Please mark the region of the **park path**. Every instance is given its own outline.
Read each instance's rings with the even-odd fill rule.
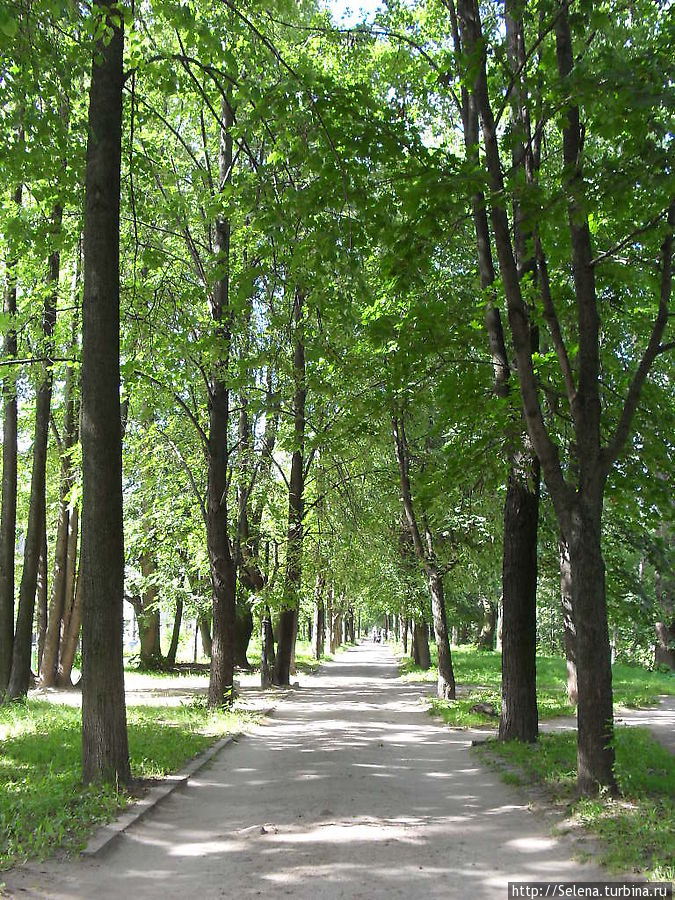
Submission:
[[[451,729],[434,721],[420,702],[421,686],[399,682],[394,657],[387,646],[362,644],[326,664],[310,682],[282,701],[268,721],[226,748],[204,769],[112,844],[101,859],[51,861],[5,873],[6,889],[15,897],[90,898],[196,898],[200,900],[291,896],[300,900],[394,900],[463,898],[505,900],[508,880],[601,880],[607,876],[600,868],[572,861],[570,844],[550,836],[550,823],[529,811],[517,790],[502,783],[496,773],[483,769],[469,752],[472,733]]]

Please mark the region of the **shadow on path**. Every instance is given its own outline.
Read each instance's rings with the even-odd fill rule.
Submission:
[[[528,811],[515,791],[500,782],[497,774],[480,768],[468,751],[472,733],[449,729],[432,721],[420,699],[425,690],[419,685],[399,683],[393,656],[387,647],[362,645],[325,664],[310,683],[282,701],[271,719],[222,753],[150,815],[123,835],[100,861],[51,862],[6,874],[7,887],[19,896],[63,898],[246,898],[290,895],[301,900],[424,898],[506,898],[508,880],[600,880],[606,877],[601,869],[572,862],[568,845],[549,836],[547,824]]]

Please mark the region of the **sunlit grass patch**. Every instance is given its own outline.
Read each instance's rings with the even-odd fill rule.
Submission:
[[[58,849],[74,850],[84,846],[93,826],[112,818],[131,801],[131,794],[111,786],[83,786],[81,782],[81,720],[79,708],[32,700],[0,707],[0,869],[5,869],[27,858],[44,858]],[[243,731],[255,718],[249,713],[208,710],[201,704],[189,704],[178,707],[131,707],[127,709],[129,744],[132,774],[135,779],[160,778],[180,767],[223,735]]]
[[[576,731],[541,735],[537,744],[490,742],[478,747],[482,760],[507,764],[502,776],[510,783],[537,784],[545,786],[551,797],[567,803],[572,819],[603,840],[600,861],[613,871],[640,873],[657,880],[673,880],[675,876],[675,757],[652,738],[647,729],[630,727],[616,729],[616,774],[621,793],[619,799],[606,796],[590,799],[575,799],[576,779]]]

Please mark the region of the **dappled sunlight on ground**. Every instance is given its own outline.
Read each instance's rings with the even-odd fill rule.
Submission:
[[[516,791],[500,782],[497,773],[480,768],[468,751],[473,732],[450,729],[430,718],[419,696],[433,686],[399,683],[388,647],[363,645],[324,665],[318,677],[302,678],[300,687],[287,693],[274,714],[235,745],[230,746],[145,819],[126,832],[100,862],[50,866],[50,892],[33,896],[117,898],[132,894],[140,898],[246,898],[286,892],[301,900],[433,898],[463,897],[504,899],[508,880],[542,878],[594,880],[603,874],[571,862],[568,846],[550,837],[547,826],[526,810]]]

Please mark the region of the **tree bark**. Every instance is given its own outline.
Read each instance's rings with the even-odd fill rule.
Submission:
[[[237,606],[235,625],[235,665],[240,668],[250,670],[251,666],[247,658],[247,650],[253,631],[253,617],[250,605],[249,603],[240,601]]]
[[[63,620],[63,625],[58,656],[58,666],[56,684],[62,687],[72,687],[71,674],[78,642],[81,623],[81,592],[79,588],[80,580],[76,577],[78,548],[79,514],[78,508],[74,505],[69,517],[69,530],[67,556],[66,589],[65,591],[66,603]]]
[[[563,632],[567,674],[567,692],[569,703],[576,705],[578,701],[578,688],[576,646],[576,627],[573,606],[572,578],[571,574],[569,552],[565,539],[561,534],[559,538],[559,560],[561,599],[563,622]]]
[[[0,703],[3,699],[10,679],[14,634],[14,614],[17,483],[18,417],[15,374],[11,373],[2,378],[3,413],[3,436],[2,499],[0,517]],[[4,311],[10,318],[10,325],[5,338],[3,351],[5,359],[9,360],[17,355],[17,335],[14,326],[17,299],[16,276],[16,259],[9,258],[6,265],[8,284],[4,300]],[[14,204],[20,208],[22,200],[22,185],[15,189],[13,197]]]
[[[165,659],[165,666],[172,670],[175,666],[183,613],[183,599],[179,596],[176,601],[176,607],[171,640],[167,655]]]
[[[502,700],[499,733],[500,740],[536,741],[538,736],[538,713],[536,691],[536,599],[537,577],[537,542],[539,495],[539,475],[537,458],[525,457],[525,471],[536,470],[531,483],[527,483],[522,473],[510,477],[504,513],[504,534],[502,579],[504,596],[502,619]]]
[[[142,576],[144,580],[143,589],[138,603],[134,604],[138,626],[140,645],[140,669],[151,670],[161,668],[162,662],[160,626],[159,593],[158,588],[152,579],[156,572],[156,564],[151,552],[146,550],[142,554],[140,562]]]
[[[437,694],[439,698],[454,699],[456,688],[451,655],[442,577],[433,549],[432,537],[425,513],[422,518],[425,526],[425,542],[423,542],[413,504],[409,473],[410,457],[403,418],[402,414],[392,418],[392,426],[395,450],[399,471],[400,492],[409,531],[412,538],[415,553],[427,576],[431,598],[434,631],[438,652],[438,671]]]
[[[289,485],[289,503],[287,541],[287,553],[284,596],[284,607],[281,612],[279,622],[279,632],[274,674],[275,685],[286,685],[290,684],[290,671],[296,633],[298,604],[302,572],[304,498],[304,459],[306,391],[305,370],[305,350],[303,320],[304,293],[297,287],[294,293],[293,318],[295,333],[293,360],[294,388],[293,410],[294,414],[294,449],[291,462],[291,475]]]
[[[325,584],[325,576],[321,572],[316,575],[314,599],[313,640],[313,655],[316,660],[320,660],[323,656],[324,652],[325,634],[325,609],[323,596]]]
[[[431,666],[431,660],[428,639],[428,629],[424,620],[415,618],[413,630],[414,635],[413,646],[413,655],[414,661],[418,666],[424,670],[428,670]]]
[[[205,655],[210,658],[212,654],[212,639],[208,621],[205,615],[199,613],[198,622],[199,632],[203,650]]]
[[[45,499],[47,450],[53,379],[51,363],[60,267],[60,254],[58,250],[50,254],[48,268],[48,285],[43,314],[44,353],[47,361],[36,399],[35,431],[28,522],[24,555],[24,564],[19,595],[19,604],[13,645],[12,664],[8,693],[13,700],[27,695],[31,671],[31,650],[34,612],[39,562],[45,537],[46,505]],[[52,218],[55,234],[61,231],[62,212],[60,207],[56,205]]]
[[[109,41],[100,40],[95,48],[90,90],[85,198],[84,263],[84,293],[82,323],[82,418],[83,499],[81,563],[83,688],[82,693],[82,769],[84,782],[103,781],[126,784],[131,778],[127,737],[123,663],[123,621],[124,565],[119,344],[119,255],[123,64],[123,22],[116,24],[119,14],[111,16],[111,0],[94,0],[98,12],[109,20]]]
[[[44,651],[47,631],[48,593],[48,574],[47,570],[48,566],[47,556],[48,552],[46,533],[46,522],[43,528],[43,544],[38,569],[37,592],[38,618],[38,630],[37,653],[36,674],[39,675],[42,671]]]
[[[230,274],[230,244],[231,230],[229,220],[218,218],[215,227],[216,238],[215,243],[217,265],[225,272],[214,286],[211,298],[211,313],[217,337],[222,348],[221,358],[215,366],[210,380],[208,458],[207,513],[207,538],[213,593],[213,631],[208,703],[212,708],[233,702],[236,601],[236,571],[228,534],[228,486],[227,479],[228,461],[229,389],[227,371],[231,343]],[[233,123],[232,108],[226,97],[222,98],[221,113],[223,124],[220,135],[219,174],[219,190],[223,191],[231,181],[233,158],[233,144],[231,130]]]
[[[538,729],[536,685],[536,633],[537,543],[539,490],[539,464],[526,434],[517,439],[514,428],[511,443],[517,446],[509,451],[510,468],[503,513],[504,531],[502,554],[502,701],[499,739],[517,739],[529,742],[536,740]],[[488,294],[486,325],[493,363],[495,395],[504,397],[509,395],[511,369],[506,349],[501,315],[492,298],[493,287],[496,280],[484,194],[477,192],[471,197],[481,285]],[[514,77],[513,89],[514,167],[525,164],[528,180],[532,179],[529,133],[529,121],[523,105],[517,72],[523,73],[524,43],[521,39],[522,23],[510,15],[511,1],[506,0],[507,50]],[[462,108],[466,156],[479,168],[479,119],[478,90],[462,87]],[[477,25],[469,8],[473,3],[460,3],[461,30],[452,6],[453,38],[458,58],[463,50],[473,52],[476,34],[471,32]],[[523,226],[520,205],[515,204],[516,238],[521,259],[521,272],[525,271],[526,251],[526,230]],[[513,637],[506,633],[513,628]]]

